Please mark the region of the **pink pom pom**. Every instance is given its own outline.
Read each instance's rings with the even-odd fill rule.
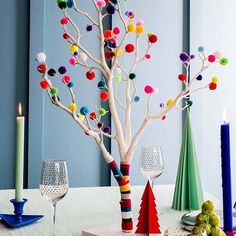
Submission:
[[[151,57],[151,55],[150,54],[146,54],[145,57],[146,59],[150,59]]]
[[[118,27],[114,27],[113,32],[113,34],[117,35],[120,34],[120,28]]]
[[[70,76],[66,75],[65,75],[62,80],[63,83],[68,84],[70,81]]]
[[[141,18],[136,24],[137,26],[140,25],[144,25],[144,22]]]
[[[106,6],[106,2],[103,0],[98,0],[97,2],[97,6],[102,8]]]
[[[144,89],[144,90],[146,94],[150,94],[154,92],[154,90],[152,86],[148,85],[146,85]]]
[[[64,25],[68,24],[68,19],[66,18],[62,18],[61,20],[61,24]]]
[[[73,57],[69,59],[69,63],[74,66],[76,63],[76,59]]]

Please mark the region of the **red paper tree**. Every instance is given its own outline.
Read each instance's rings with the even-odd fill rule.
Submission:
[[[148,181],[145,188],[142,198],[141,208],[139,212],[138,222],[137,227],[137,229],[135,233],[155,233],[159,234],[161,233],[160,228],[160,226],[158,222],[159,218],[158,217],[156,208],[155,199],[152,189]]]

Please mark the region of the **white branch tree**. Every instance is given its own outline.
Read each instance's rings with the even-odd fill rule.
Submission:
[[[104,126],[100,118],[108,113],[104,108],[100,107],[97,112],[90,112],[87,106],[81,107],[78,112],[78,103],[73,91],[73,82],[70,81],[70,77],[66,74],[66,68],[62,66],[58,69],[60,75],[63,83],[68,86],[69,91],[71,98],[71,104],[68,106],[62,103],[57,95],[58,91],[49,78],[57,73],[55,69],[49,69],[46,63],[46,56],[44,52],[37,53],[36,60],[40,63],[37,68],[42,75],[42,79],[40,83],[41,87],[46,90],[49,97],[52,103],[68,113],[71,117],[85,133],[95,140],[111,170],[120,188],[121,200],[122,230],[128,232],[133,229],[129,175],[129,168],[137,145],[147,126],[157,120],[164,119],[167,113],[175,108],[184,110],[193,104],[189,99],[189,95],[207,88],[214,90],[217,86],[217,78],[213,77],[211,82],[201,87],[193,88],[193,84],[202,78],[202,73],[210,66],[216,63],[226,65],[228,61],[227,58],[221,57],[217,52],[209,56],[205,56],[203,47],[199,47],[199,57],[201,61],[201,67],[197,73],[191,78],[189,78],[189,71],[190,63],[195,57],[186,53],[180,53],[180,59],[185,69],[185,73],[179,75],[179,80],[184,83],[184,88],[172,99],[168,99],[157,114],[153,114],[150,107],[151,98],[156,91],[155,87],[148,85],[144,88],[144,92],[148,95],[146,112],[142,123],[138,129],[133,132],[132,127],[131,114],[134,103],[138,102],[139,98],[136,94],[135,68],[138,64],[150,58],[149,51],[158,39],[156,35],[152,34],[147,35],[147,47],[144,55],[140,55],[139,50],[139,40],[144,34],[144,28],[142,20],[134,24],[135,16],[133,12],[127,12],[123,15],[119,0],[91,0],[97,12],[97,19],[93,19],[88,13],[80,8],[82,4],[78,4],[73,0],[57,0],[57,3],[63,15],[61,21],[64,31],[63,37],[71,46],[72,57],[69,61],[72,66],[80,66],[88,69],[86,76],[88,80],[94,79],[95,75],[94,71],[97,70],[102,73],[103,79],[99,81],[98,86],[101,91],[101,99],[108,102],[109,110],[114,127],[111,132],[110,127]],[[78,17],[83,17],[87,18],[88,24],[86,27],[87,32],[93,31],[99,32],[93,37],[99,38],[100,52],[100,58],[95,58],[89,50],[82,45],[81,38],[86,36],[86,34],[82,34],[79,28],[69,15],[67,9],[72,10],[78,13]],[[110,29],[104,29],[103,20],[109,15],[118,14],[124,34],[121,37],[121,29],[117,27]],[[120,163],[118,165],[111,154],[107,149],[104,143],[104,136],[115,140],[118,146]],[[133,61],[130,68],[126,68],[120,63],[120,58],[126,56],[126,54],[133,54]],[[119,82],[125,84],[125,95],[124,99],[120,100],[117,93]],[[128,34],[135,34],[135,40],[134,44],[127,44],[126,41]],[[122,122],[117,111],[119,106],[124,113],[124,122]],[[69,25],[72,30],[69,32]]]

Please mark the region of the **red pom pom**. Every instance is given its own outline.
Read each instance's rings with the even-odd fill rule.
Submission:
[[[113,34],[118,35],[120,34],[120,30],[119,27],[114,27],[113,32]]]
[[[60,21],[62,25],[66,25],[68,23],[68,19],[66,18],[62,18],[61,21]]]
[[[150,43],[156,43],[158,39],[159,38],[155,35],[153,34],[149,36],[148,39]]]
[[[109,60],[113,60],[112,59],[115,55],[116,54],[112,51],[107,51],[105,54],[106,60],[111,61]]]
[[[44,89],[48,89],[49,87],[49,85],[47,81],[46,80],[42,80],[40,83],[41,88]]]
[[[66,75],[65,75],[62,80],[63,83],[68,84],[69,83],[71,79],[70,80],[70,76]]]
[[[106,3],[110,2],[110,0],[105,0]]]
[[[100,95],[101,100],[105,102],[106,100],[107,102],[108,97],[108,93],[106,91],[102,91]]]
[[[165,120],[166,119],[166,115],[164,115],[163,117],[162,115],[162,120]]]
[[[63,36],[64,39],[69,39],[71,37],[66,33],[64,33]]]
[[[39,72],[44,74],[46,71],[46,65],[44,64],[39,64],[37,68],[37,69]]]
[[[212,63],[216,60],[215,56],[213,55],[209,55],[208,57],[208,61]]]
[[[89,80],[93,80],[95,77],[95,73],[92,71],[88,71],[86,74],[87,79]]]
[[[182,74],[179,74],[178,77],[180,81],[186,81],[187,78],[186,75]]]
[[[209,84],[209,89],[211,90],[215,90],[217,88],[217,84],[212,82]]]
[[[113,38],[112,33],[112,31],[110,30],[106,30],[104,33],[104,38],[108,40],[112,39]]]
[[[125,51],[128,53],[132,53],[134,50],[134,45],[132,44],[127,44],[125,47]]]
[[[95,112],[91,112],[89,116],[89,117],[91,120],[95,120],[96,118],[97,117]]]

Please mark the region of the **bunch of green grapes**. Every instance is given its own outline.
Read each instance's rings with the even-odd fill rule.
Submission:
[[[202,206],[202,211],[201,213],[197,215],[195,225],[193,229],[192,230],[192,234],[190,235],[202,235],[203,232],[206,231],[207,235],[212,236],[225,236],[225,233],[221,230],[220,225],[220,220],[219,216],[216,215],[214,211],[214,204],[212,201],[208,200],[209,201],[204,202]]]

